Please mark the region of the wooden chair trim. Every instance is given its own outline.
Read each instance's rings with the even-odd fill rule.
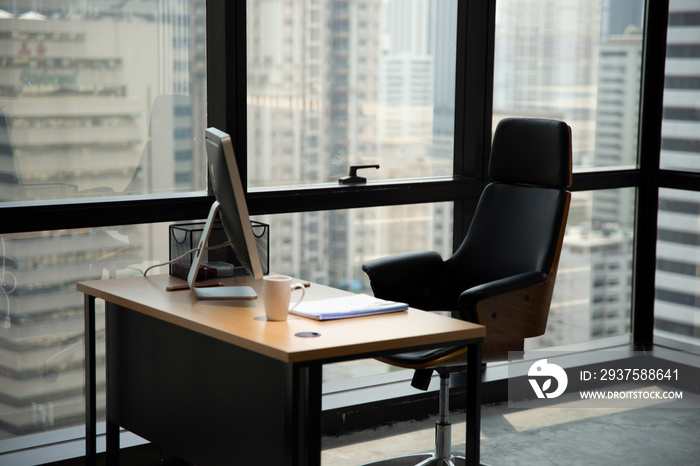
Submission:
[[[554,256],[545,282],[523,289],[500,295],[478,302],[476,308],[477,322],[487,327],[487,335],[484,340],[484,344],[489,340],[489,336],[506,335],[510,338],[528,338],[542,335],[545,331],[560,258],[571,199],[571,193],[567,192],[566,201]]]
[[[495,337],[487,341],[484,341],[482,348],[482,361],[487,362],[508,360],[509,352],[514,351],[524,351],[524,338],[497,338]]]

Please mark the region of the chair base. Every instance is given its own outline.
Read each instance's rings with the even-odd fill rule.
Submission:
[[[434,455],[435,454],[426,453],[422,454],[409,455],[387,459],[365,464],[364,466],[466,466],[466,461],[464,457],[453,456],[450,458],[439,458]]]

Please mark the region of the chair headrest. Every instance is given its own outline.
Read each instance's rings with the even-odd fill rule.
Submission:
[[[493,181],[561,188],[569,187],[572,181],[571,140],[571,132],[569,126],[562,121],[528,118],[508,118],[500,121],[494,134],[489,165],[489,176]]]

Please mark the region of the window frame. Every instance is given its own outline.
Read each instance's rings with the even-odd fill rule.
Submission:
[[[247,192],[250,215],[258,215],[452,201],[472,212],[483,186],[490,142],[490,69],[492,64],[495,3],[470,2],[459,0],[457,59],[457,79],[466,83],[456,88],[455,151],[453,176],[393,180],[371,181],[361,187],[328,183],[297,188],[256,189]],[[0,215],[8,219],[5,233],[189,220],[205,218],[213,199],[212,195],[193,195],[116,197],[74,200],[38,201],[0,205]],[[247,184],[247,132],[246,108],[235,103],[246,101],[246,2],[218,2],[207,0],[207,64],[208,126],[216,126],[230,134],[243,180]],[[466,228],[470,214],[456,224]],[[458,102],[470,101],[469,112]],[[466,68],[479,71],[467,75]],[[455,238],[463,237],[460,229]]]
[[[370,181],[363,186],[346,186],[329,183],[298,188],[256,189],[248,191],[250,213],[256,215],[384,206],[418,203],[454,202],[454,246],[458,245],[466,232],[479,195],[485,184],[491,133],[495,16],[495,1],[478,2],[458,0],[457,65],[455,108],[454,169],[452,176],[419,178],[407,180]],[[700,191],[700,174],[659,169],[668,11],[668,1],[646,1],[640,111],[639,168],[584,171],[574,173],[572,191],[584,191],[633,187],[637,189],[637,197],[633,273],[632,306],[633,342],[638,345],[653,344],[654,311],[655,256],[657,232],[658,191],[661,187]],[[189,195],[120,197],[11,203],[0,205],[4,233],[194,220],[204,218],[213,200],[211,195]],[[222,128],[231,134],[236,153],[245,155],[237,160],[242,173],[247,173],[246,108],[235,103],[246,101],[245,2],[219,2],[207,0],[207,47],[208,125]]]
[[[479,195],[487,180],[486,171],[490,151],[495,27],[495,0],[479,1],[458,0],[457,61],[455,109],[454,167],[452,176],[369,182],[361,187],[326,184],[298,188],[254,189],[247,193],[251,215],[258,215],[439,202],[454,202],[454,242],[456,247],[467,230]],[[632,342],[636,349],[654,345],[654,311],[659,188],[667,188],[700,192],[700,173],[660,169],[661,132],[665,70],[667,24],[669,16],[669,0],[647,0],[645,5],[644,36],[637,168],[621,169],[596,169],[574,173],[572,192],[634,187],[637,192],[634,237],[632,289]],[[11,233],[194,220],[205,218],[213,200],[213,196],[200,194],[182,195],[142,196],[12,203],[0,203],[0,216],[3,220],[2,233]],[[236,102],[246,102],[245,2],[221,2],[207,0],[208,104],[208,125],[220,127],[231,134],[237,154],[245,154],[237,160],[242,173],[247,173],[246,128],[246,109]]]

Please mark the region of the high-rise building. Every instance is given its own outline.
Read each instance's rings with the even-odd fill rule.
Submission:
[[[642,2],[603,2],[571,1],[560,3],[554,9],[546,2],[505,1],[497,3],[497,31],[494,88],[494,119],[504,115],[562,119],[572,127],[575,167],[636,165],[642,36],[640,28]],[[547,331],[545,335],[528,343],[529,347],[557,346],[612,335],[626,334],[629,330],[632,242],[634,219],[634,189],[617,189],[574,194]]]
[[[700,281],[697,267],[700,262],[700,199],[696,192],[670,189],[661,189],[659,193],[659,206],[655,314],[655,335],[696,345],[700,344]],[[669,5],[669,13],[665,75],[664,110],[662,125],[661,167],[666,169],[700,172],[700,4],[691,0],[672,0]]]
[[[334,182],[347,173],[349,165],[376,163],[377,149],[372,108],[376,105],[379,50],[379,0],[355,2],[332,1],[324,3],[251,2],[247,16],[248,52],[248,122],[249,183],[253,186],[272,186],[327,182]],[[282,219],[261,218],[274,226],[271,254],[274,269],[320,282],[342,286],[354,276],[351,245],[353,224],[350,212],[322,212],[310,214],[291,214]]]
[[[584,228],[585,234],[579,233],[575,242],[572,235],[567,242],[567,256],[584,255],[590,264],[589,291],[590,300],[588,304],[587,325],[581,327],[591,338],[624,334],[630,331],[632,254],[635,207],[635,190],[631,189],[597,190],[592,195],[590,228]],[[632,14],[625,16],[619,10],[616,15],[607,15],[616,18],[617,23],[629,23],[623,34],[603,34],[599,55],[599,67],[597,83],[596,125],[593,163],[595,167],[612,166],[636,166],[637,155],[638,119],[643,31],[632,23],[636,17]]]
[[[603,41],[600,48],[596,118],[594,165],[598,167],[619,166],[635,167],[637,159],[638,119],[643,31],[635,26],[629,26],[623,35],[608,35]],[[594,224],[613,223],[630,232],[634,228],[635,198],[634,190],[618,189],[596,191],[593,195],[592,218]]]
[[[324,182],[337,183],[352,165],[379,164],[381,171],[360,173],[379,178],[402,178],[444,170],[442,174],[451,174],[452,156],[441,162],[432,151],[435,60],[433,56],[435,8],[434,1],[390,2],[368,0],[355,2],[339,1],[297,3],[279,2],[250,2],[247,16],[248,52],[248,138],[249,182],[252,187],[306,184]],[[422,205],[391,208],[292,214],[258,219],[272,225],[271,259],[273,269],[339,287],[357,290],[365,286],[360,268],[365,259],[382,254],[439,246],[442,252],[452,242],[444,240],[451,228],[434,228],[435,212],[440,212],[440,224],[451,220],[449,209]],[[418,234],[418,224],[426,231],[439,230],[439,238],[432,242],[432,233]]]
[[[498,120],[502,115],[551,118],[566,121],[574,130],[572,141],[575,167],[592,165],[595,124],[596,82],[601,15],[601,4],[585,0],[571,0],[554,4],[544,1],[500,0],[496,4],[496,17],[497,39],[495,43],[495,57],[493,105],[494,119]]]
[[[192,185],[194,180],[203,180],[204,159],[194,154],[192,132],[203,126],[204,118],[194,118],[189,92],[199,96],[200,86],[190,80],[190,8],[183,2],[170,9],[155,1],[125,5],[120,2],[75,3],[74,7],[55,5],[36,13],[21,10],[25,1],[3,6],[10,12],[0,22],[1,62],[0,85],[0,200],[5,202],[150,193],[203,189]],[[84,422],[83,337],[84,333],[83,298],[74,288],[77,281],[117,276],[151,254],[153,225],[93,228],[0,235],[0,437],[30,433]],[[168,250],[160,248],[158,259],[164,260]]]
[[[586,226],[568,226],[566,233],[565,248],[562,252],[557,280],[546,333],[539,338],[525,341],[529,349],[554,347],[609,336],[624,334],[630,330],[630,286],[632,247],[632,242],[626,232],[612,226],[605,230],[591,229]]]

